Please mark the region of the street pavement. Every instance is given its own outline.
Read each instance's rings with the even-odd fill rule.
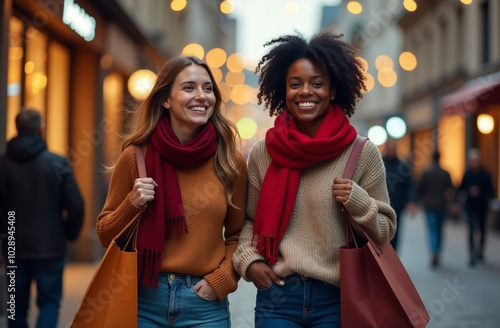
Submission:
[[[445,234],[440,266],[434,269],[430,268],[430,257],[426,233],[426,226],[423,213],[419,212],[413,217],[402,217],[400,241],[401,247],[399,251],[401,259],[418,290],[431,318],[428,328],[500,328],[500,309],[498,299],[500,295],[500,232],[489,231],[484,264],[479,264],[472,268],[468,267],[467,233],[465,225],[461,222],[448,221],[445,226]],[[69,326],[97,264],[79,263],[69,263],[66,268],[64,279],[64,297],[62,303],[59,328],[65,328]],[[241,280],[237,291],[229,296],[232,324],[232,328],[253,328],[253,313],[256,291],[253,284]],[[33,303],[29,319],[30,327],[34,327],[37,311]],[[5,318],[0,318],[0,327],[5,327]]]

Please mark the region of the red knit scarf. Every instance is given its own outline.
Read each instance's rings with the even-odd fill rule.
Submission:
[[[276,118],[274,127],[269,130],[266,135],[266,147],[272,159],[263,181],[256,211],[253,234],[253,243],[259,253],[266,257],[270,264],[274,264],[277,260],[281,240],[285,232],[291,216],[300,182],[302,170],[322,161],[329,160],[343,153],[356,138],[357,133],[340,107],[336,105],[331,105],[316,133],[312,138],[300,132],[295,121],[287,109]]]
[[[169,117],[165,115],[160,121],[152,134],[150,143],[146,153],[145,160],[147,175],[155,180],[158,185],[155,189],[155,199],[147,204],[147,208],[141,219],[138,238],[139,266],[139,283],[144,286],[158,286],[158,279],[163,253],[165,239],[173,235],[177,235],[188,232],[179,185],[175,168],[176,166],[189,167],[196,167],[204,163],[215,154],[217,147],[217,134],[211,121],[208,122],[194,138],[183,146],[171,128]]]

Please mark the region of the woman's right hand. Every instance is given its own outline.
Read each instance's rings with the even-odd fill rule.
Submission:
[[[154,199],[155,192],[154,188],[158,186],[156,182],[151,178],[139,178],[135,179],[133,188],[131,192],[131,199],[133,203],[136,207],[142,207],[148,202]]]
[[[285,282],[281,278],[277,276],[269,265],[262,261],[256,261],[251,264],[248,268],[246,272],[246,277],[253,282],[257,289],[265,289],[270,286],[273,282],[280,286],[284,286]]]

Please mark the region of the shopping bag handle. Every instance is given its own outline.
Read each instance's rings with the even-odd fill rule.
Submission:
[[[347,241],[347,245],[354,245],[355,248],[359,248],[358,244],[355,237],[353,225],[365,236],[369,243],[371,243],[378,255],[382,253],[380,248],[369,236],[358,222],[353,219],[345,207],[341,202],[341,210],[344,215],[346,226]],[[346,168],[343,175],[343,178],[352,179],[352,177],[356,168],[358,160],[365,143],[369,139],[362,136],[358,136],[353,147],[350,154]]]
[[[146,204],[140,213],[135,216],[122,230],[115,238],[119,242],[121,250],[135,250],[137,243],[137,237],[139,225],[140,218],[146,207]],[[147,177],[146,173],[144,153],[143,149],[141,145],[134,145],[136,158],[137,167],[140,179],[141,178]]]

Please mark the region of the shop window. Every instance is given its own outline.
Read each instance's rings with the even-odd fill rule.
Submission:
[[[24,102],[24,106],[33,108],[39,110],[45,118],[46,112],[46,102],[47,70],[47,36],[39,31],[31,27],[29,27],[26,32],[26,56],[24,64],[25,83]]]
[[[9,39],[8,62],[8,70],[7,83],[8,81],[7,93],[8,97],[7,102],[7,122],[6,139],[9,140],[17,134],[15,123],[15,118],[21,108],[22,98],[21,88],[23,76],[22,69],[24,53],[23,42],[23,23],[18,18],[11,18],[9,24]]]
[[[69,94],[70,78],[69,74],[70,70],[70,51],[57,42],[53,41],[49,43],[48,72],[47,99],[46,122],[46,138],[49,149],[54,152],[65,156],[67,155],[69,134],[68,130],[69,126]]]
[[[465,117],[461,114],[455,114],[442,117],[439,123],[438,147],[441,154],[440,163],[443,168],[449,171],[453,182],[455,185],[459,185],[465,170],[465,151],[466,147],[465,142]]]
[[[13,16],[10,20],[8,64],[8,73],[7,128],[6,139],[9,140],[17,134],[15,123],[15,117],[23,107],[29,107],[41,112],[45,122],[45,135],[48,147],[51,151],[67,156],[68,146],[69,110],[70,70],[70,51],[56,41],[50,41],[47,35],[38,30],[31,27],[26,29],[21,20]]]
[[[121,147],[121,135],[123,134],[122,127],[123,126],[122,121],[124,87],[125,83],[122,75],[115,73],[111,73],[105,77],[103,85],[103,100],[104,110],[103,117],[104,121],[102,125],[106,127],[103,149],[104,160],[104,164],[108,166],[114,165],[120,153]]]

